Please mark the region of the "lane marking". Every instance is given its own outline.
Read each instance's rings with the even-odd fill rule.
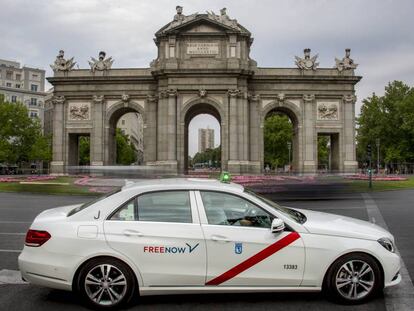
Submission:
[[[27,282],[23,281],[21,275],[20,271],[14,270],[3,269],[1,270],[0,271],[0,284],[27,284]]]
[[[267,247],[262,250],[234,267],[215,278],[207,282],[206,285],[219,285],[222,283],[227,281],[260,262],[292,243],[297,240],[301,236],[296,232],[291,232],[286,236]]]
[[[24,236],[27,234],[25,233],[18,233],[4,232],[0,232],[0,235],[15,235]]]
[[[414,303],[414,287],[411,278],[404,262],[398,250],[397,246],[395,246],[395,252],[400,256],[401,260],[401,267],[400,272],[402,279],[398,285],[384,289],[385,306],[388,311],[408,311],[412,310]],[[369,219],[374,223],[389,231],[388,227],[377,205],[371,195],[367,193],[362,193],[362,197],[363,197]]]
[[[21,253],[22,251],[23,250],[19,250],[5,249],[0,249],[0,252],[4,252],[8,253],[6,252],[15,253]]]
[[[31,222],[27,221],[0,221],[0,224],[30,224],[34,221]]]

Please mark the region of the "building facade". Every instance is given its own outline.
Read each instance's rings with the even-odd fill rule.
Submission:
[[[91,166],[113,165],[116,145],[114,141],[115,129],[119,119],[128,112],[140,113],[143,120],[144,163],[149,166],[157,166],[179,174],[187,172],[188,160],[188,127],[191,120],[199,114],[209,114],[216,118],[220,125],[222,169],[238,174],[263,172],[264,146],[263,124],[267,115],[275,111],[286,114],[294,125],[294,137],[292,145],[292,169],[299,173],[315,173],[318,167],[317,142],[319,135],[330,135],[331,141],[332,171],[354,173],[357,167],[355,148],[355,86],[361,78],[353,73],[356,67],[347,49],[345,57],[336,60],[331,68],[318,68],[317,56],[312,56],[310,49],[304,49],[304,56],[292,58],[296,65],[291,68],[262,68],[249,56],[253,40],[251,33],[234,19],[229,18],[225,9],[218,13],[184,15],[180,6],[177,11],[172,21],[156,32],[154,41],[158,49],[157,57],[148,68],[120,69],[112,68],[113,59],[101,52],[98,59],[92,59],[89,69],[73,69],[73,59],[66,60],[61,50],[53,66],[55,74],[47,80],[55,87],[50,102],[52,109],[53,155],[52,170],[56,173],[65,173],[68,166],[77,165],[77,147],[79,135],[91,136]]]
[[[214,147],[214,129],[212,129],[206,128],[208,129],[199,128],[198,131],[198,152],[203,152],[207,149],[213,149]]]
[[[45,88],[45,70],[23,66],[22,68],[18,62],[17,62],[0,59],[0,94],[3,94],[6,101],[13,102],[20,102],[26,105],[30,117],[38,117],[43,127],[44,116]]]

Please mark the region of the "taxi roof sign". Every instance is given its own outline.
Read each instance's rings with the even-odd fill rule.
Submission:
[[[219,180],[224,183],[230,183],[231,179],[230,173],[223,171],[220,175]]]

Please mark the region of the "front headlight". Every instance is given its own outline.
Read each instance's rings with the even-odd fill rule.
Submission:
[[[394,243],[388,238],[382,238],[377,241],[385,248],[389,251],[393,253],[395,252]]]

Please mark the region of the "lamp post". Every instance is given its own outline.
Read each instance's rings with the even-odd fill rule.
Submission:
[[[289,142],[287,142],[288,152],[288,158],[289,160],[288,159],[289,169],[289,173],[290,175],[291,167],[291,150],[292,144],[289,140]]]
[[[378,138],[376,139],[377,153],[377,175],[379,174],[380,164],[380,138]]]

